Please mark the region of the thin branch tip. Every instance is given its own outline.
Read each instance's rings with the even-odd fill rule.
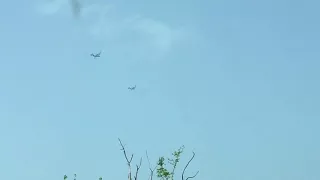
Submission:
[[[197,173],[195,175],[187,177],[188,178],[184,179],[184,174],[187,168],[191,162],[194,158],[195,156],[195,152],[191,152],[194,154],[192,156],[184,168],[183,172],[182,173],[182,180],[186,180],[191,179],[197,176],[199,172],[198,170]]]

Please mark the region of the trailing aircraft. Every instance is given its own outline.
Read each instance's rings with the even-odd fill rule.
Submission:
[[[132,87],[128,87],[128,89],[132,91],[133,90],[135,90],[136,86],[136,85]]]
[[[101,53],[101,50],[100,52],[96,54],[92,53],[90,55],[94,57],[95,60],[97,58],[100,57]]]

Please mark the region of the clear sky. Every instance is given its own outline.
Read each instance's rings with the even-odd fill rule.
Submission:
[[[0,178],[8,180],[62,180],[64,174],[78,173],[79,180],[94,180],[101,176],[107,179],[126,179],[127,173],[126,163],[117,140],[118,136],[126,145],[128,152],[135,153],[135,164],[147,149],[154,165],[159,156],[165,155],[182,145],[186,146],[181,165],[185,163],[195,150],[196,156],[187,172],[187,176],[199,170],[198,180],[313,180],[320,179],[320,82],[320,36],[319,11],[320,1],[272,0],[265,1],[251,0],[167,0],[157,1],[137,0],[133,1],[115,0],[81,0],[82,9],[78,17],[73,16],[69,2],[65,0],[34,1],[2,1],[0,7],[0,55]],[[144,158],[140,179],[148,179],[147,162]],[[101,58],[93,59],[89,54],[102,51]],[[127,86],[137,85],[136,91],[128,91]]]

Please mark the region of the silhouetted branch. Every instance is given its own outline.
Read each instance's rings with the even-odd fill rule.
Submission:
[[[150,174],[149,180],[152,180],[153,178],[153,174],[157,167],[156,166],[153,170],[151,167],[150,161],[148,155],[147,151],[146,150],[146,154],[149,166]]]
[[[134,179],[137,180],[138,173],[142,163],[142,158],[140,158],[140,162],[139,165],[136,165],[136,171]]]
[[[182,180],[186,180],[191,179],[195,177],[196,177],[199,172],[198,170],[197,173],[195,175],[187,177],[188,178],[184,179],[184,175],[185,171],[189,165],[192,160],[194,159],[195,155],[194,151],[193,154],[193,155],[190,160],[189,160],[182,173]]]
[[[131,162],[133,158],[133,153],[131,156],[130,160],[128,159],[125,148],[124,147],[124,146],[119,138],[118,139],[120,144],[122,148],[120,149],[123,151],[125,158],[126,159],[129,171],[128,174],[128,180],[132,180],[131,169]]]

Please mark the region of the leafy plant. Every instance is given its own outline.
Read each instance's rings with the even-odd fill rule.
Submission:
[[[153,169],[151,167],[147,151],[146,154],[148,160],[150,173],[149,180],[152,180],[154,171],[156,170],[157,176],[159,178],[162,180],[174,180],[175,173],[177,166],[180,161],[181,156],[182,152],[183,154],[184,146],[181,146],[180,148],[172,153],[172,158],[170,158],[160,157],[157,162],[157,166]],[[140,163],[136,166],[136,170],[134,175],[132,179],[132,176],[131,163],[133,159],[133,153],[132,155],[128,157],[126,151],[126,150],[120,139],[118,139],[125,158],[126,160],[129,171],[128,176],[128,180],[136,180],[138,179],[138,175],[142,162],[142,158],[140,158]],[[192,161],[195,156],[195,154],[193,151],[193,155],[184,168],[182,173],[181,176],[182,176],[182,180],[187,180],[196,177],[199,171],[193,176],[190,176],[185,179],[184,174],[191,161]],[[166,162],[172,166],[172,167],[168,169],[167,166]],[[74,176],[74,180],[76,180],[77,175],[75,173]],[[64,180],[67,180],[67,175],[64,175]],[[99,180],[102,180],[102,177],[100,177]]]
[[[160,157],[157,164],[158,166],[157,173],[157,177],[161,178],[163,180],[173,180],[174,178],[175,171],[178,164],[180,160],[180,157],[183,151],[184,147],[185,146],[181,146],[180,148],[172,153],[173,157],[174,158],[168,158],[168,163],[172,165],[172,169],[171,172],[165,167],[166,165],[164,161],[165,161],[165,159],[164,157]]]

